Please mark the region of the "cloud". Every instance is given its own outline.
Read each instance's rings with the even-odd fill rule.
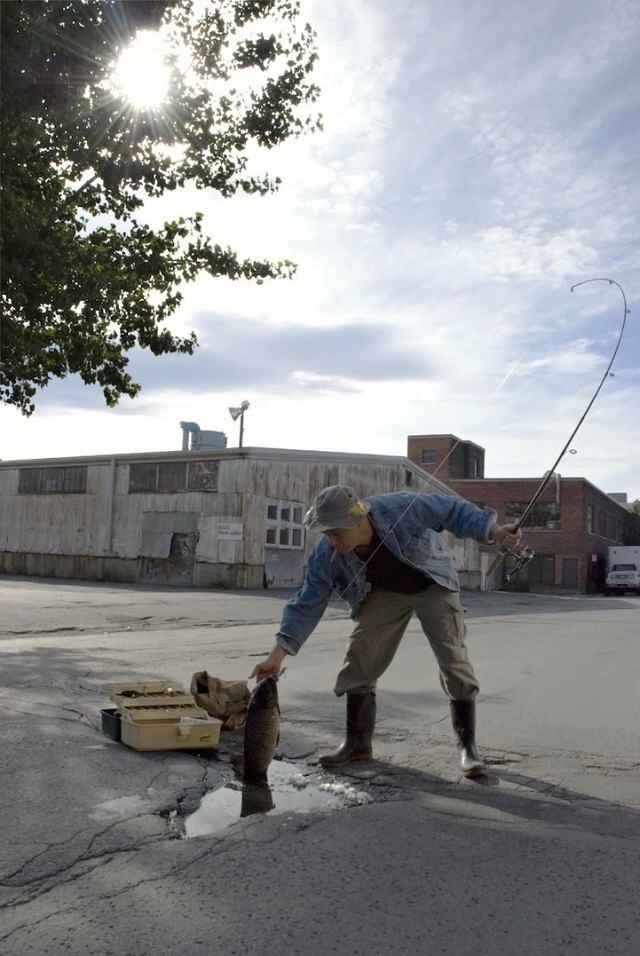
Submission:
[[[212,312],[196,314],[193,318],[202,343],[193,356],[171,355],[156,357],[140,349],[132,351],[129,372],[144,387],[141,395],[132,402],[125,398],[117,409],[124,413],[143,413],[149,399],[160,391],[166,398],[172,391],[217,393],[240,389],[267,392],[315,391],[333,394],[357,391],[359,386],[382,381],[424,379],[434,375],[433,366],[419,354],[401,344],[392,326],[360,322],[326,328],[297,325],[274,326],[265,321],[225,316]],[[87,389],[76,376],[42,390],[36,401],[42,409],[74,407],[100,408],[104,403],[97,388]]]

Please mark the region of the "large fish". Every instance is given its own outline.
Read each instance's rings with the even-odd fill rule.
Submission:
[[[245,727],[243,772],[244,782],[251,784],[266,783],[268,768],[273,758],[279,737],[280,716],[277,687],[277,677],[268,677],[259,682],[253,690],[249,704]]]

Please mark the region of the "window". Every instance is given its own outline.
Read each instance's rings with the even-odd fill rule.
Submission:
[[[474,458],[472,459],[472,463],[473,477],[478,479],[479,475],[479,464],[478,459]]]
[[[436,451],[431,449],[426,449],[421,451],[421,462],[424,464],[434,464],[436,461]]]
[[[611,515],[607,515],[607,537],[612,540],[616,540],[616,519]]]
[[[129,493],[173,493],[183,491],[217,491],[219,462],[215,460],[199,460],[197,461],[173,461],[132,463],[129,467]]]
[[[560,520],[560,510],[554,501],[542,503],[538,502],[527,516],[523,523],[523,527],[532,529],[543,530],[560,530],[561,525]],[[508,519],[517,519],[523,514],[527,507],[528,502],[508,502],[505,507],[505,514]]]
[[[591,505],[587,505],[587,532],[591,534],[595,534],[595,508]]]
[[[599,511],[599,534],[604,537],[606,537],[606,515],[603,511]]]
[[[21,469],[19,473],[19,494],[85,494],[87,481],[87,466],[63,466],[59,467]]]
[[[293,549],[304,549],[304,530],[303,523],[304,507],[299,503],[284,501],[280,501],[267,504],[266,510],[267,525],[266,530],[266,544],[275,547]]]
[[[405,486],[410,488],[413,484],[413,473],[405,468]]]

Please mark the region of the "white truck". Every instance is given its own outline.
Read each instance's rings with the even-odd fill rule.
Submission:
[[[607,574],[606,579],[605,594],[622,594],[626,591],[632,591],[640,595],[640,546],[611,546],[608,551]]]

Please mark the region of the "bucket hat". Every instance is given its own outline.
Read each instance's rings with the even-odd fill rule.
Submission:
[[[309,530],[323,532],[333,530],[339,530],[357,526],[362,519],[370,511],[370,506],[365,502],[359,501],[356,492],[351,486],[341,485],[332,485],[321,490],[315,498],[312,506],[305,516],[305,524]]]

